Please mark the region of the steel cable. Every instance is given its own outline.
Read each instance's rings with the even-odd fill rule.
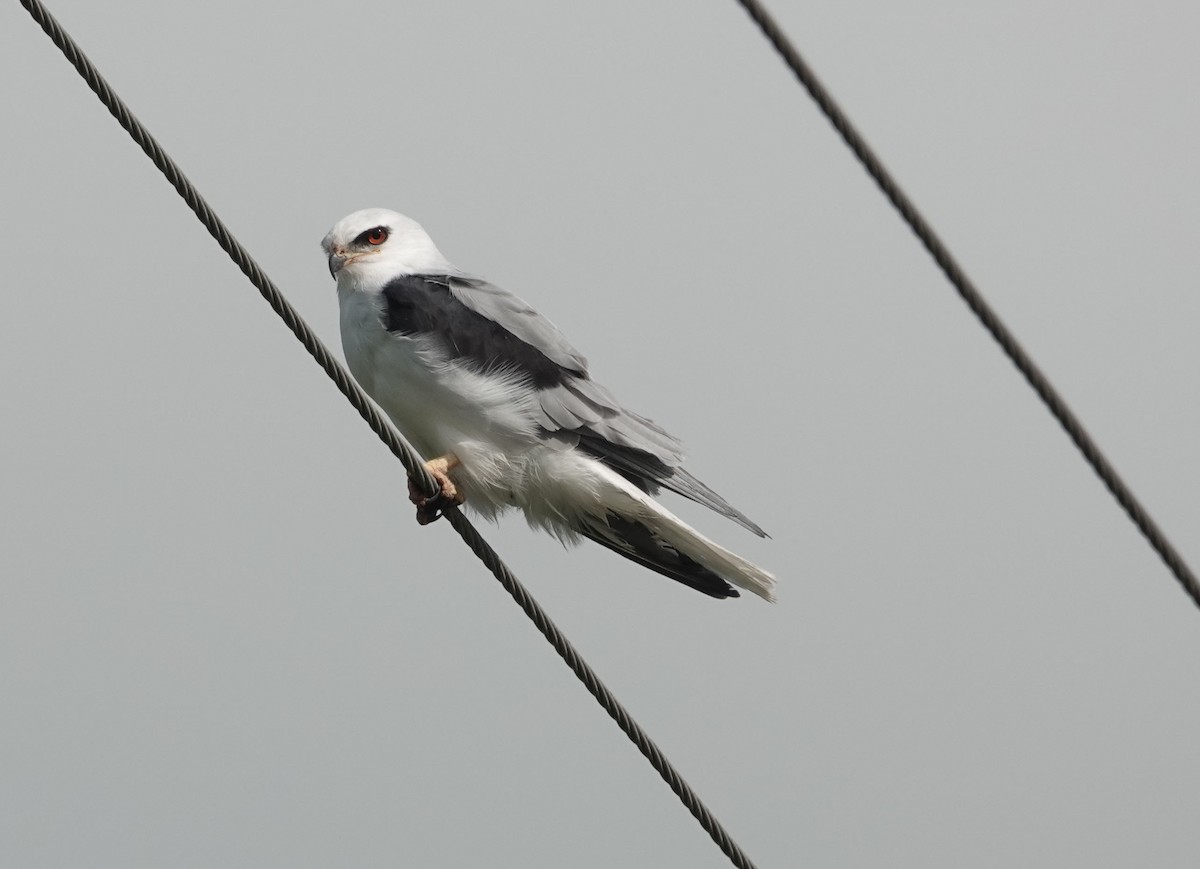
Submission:
[[[201,196],[181,170],[123,102],[83,52],[39,0],[19,0],[114,117],[156,165],[224,251],[232,259],[383,442],[430,496],[437,488],[417,453],[381,414]],[[465,516],[455,506],[445,509],[446,519],[523,610],[598,702],[642,753],[731,862],[740,869],[753,869],[753,863],[626,709],[609,690],[537,602]]]
[[[1179,553],[1123,480],[1058,392],[990,306],[942,241],[888,171],[762,4],[756,0],[737,0],[758,26],[885,195],[927,250],[963,300],[1021,373],[1068,435],[1086,460],[1196,605],[1200,607],[1200,582]]]

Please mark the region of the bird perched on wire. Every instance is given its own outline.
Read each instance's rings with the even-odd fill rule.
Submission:
[[[421,525],[434,521],[446,506],[465,502],[489,518],[508,508],[521,508],[531,526],[551,532],[566,544],[584,536],[642,565],[716,598],[739,597],[734,585],[774,601],[774,576],[702,536],[652,498],[663,487],[708,507],[763,537],[764,531],[682,467],[682,444],[652,421],[621,407],[609,391],[589,377],[587,363],[554,325],[513,294],[451,266],[418,222],[388,209],[366,209],[340,220],[321,242],[339,296],[341,333],[346,359],[355,378],[423,455],[440,491],[430,498],[411,480],[410,493]]]

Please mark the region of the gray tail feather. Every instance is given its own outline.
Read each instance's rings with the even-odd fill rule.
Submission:
[[[642,523],[608,512],[605,517],[578,529],[584,536],[641,565],[715,598],[740,597],[739,592],[717,574],[676,549]]]

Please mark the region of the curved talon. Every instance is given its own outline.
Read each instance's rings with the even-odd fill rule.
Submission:
[[[449,463],[445,458],[431,460],[424,465],[439,487],[439,491],[431,496],[426,496],[419,483],[415,479],[409,478],[409,491],[410,499],[417,509],[417,522],[423,526],[433,523],[440,518],[447,506],[463,504],[464,499],[448,475]]]
[[[423,526],[431,524],[441,518],[446,507],[453,504],[453,500],[443,497],[439,494],[427,499],[417,506],[416,514],[418,523]]]

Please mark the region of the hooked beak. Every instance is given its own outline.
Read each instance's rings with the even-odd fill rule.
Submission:
[[[336,247],[331,250],[328,259],[328,265],[331,276],[336,278],[338,272],[344,267],[351,257],[344,249]]]

